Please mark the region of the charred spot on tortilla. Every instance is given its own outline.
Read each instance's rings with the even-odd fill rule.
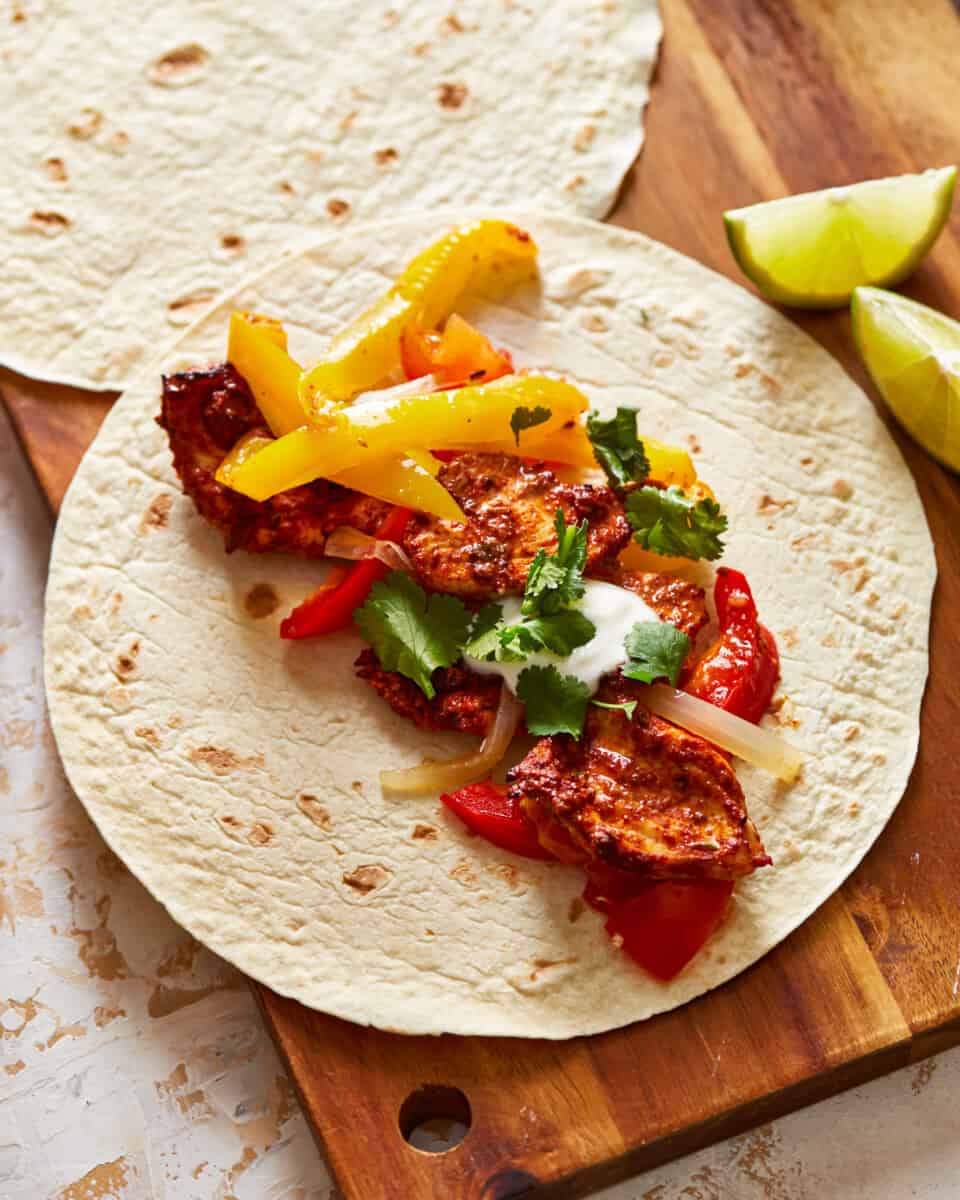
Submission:
[[[144,533],[152,529],[163,529],[168,525],[169,515],[173,502],[173,496],[169,493],[160,493],[150,503],[144,513],[140,525],[140,532]]]
[[[49,210],[34,210],[30,215],[29,220],[30,228],[47,236],[55,236],[65,231],[71,224],[70,219],[60,212]]]
[[[350,209],[349,203],[339,198],[332,198],[327,201],[326,208],[329,215],[335,219],[338,219],[346,215]]]
[[[68,174],[64,161],[61,157],[51,156],[45,160],[45,167],[47,176],[52,182],[59,183],[65,183],[68,179]]]
[[[578,131],[573,140],[573,148],[577,151],[582,153],[587,149],[594,138],[596,134],[596,126],[591,123],[585,123]]]
[[[187,756],[190,762],[208,767],[218,776],[239,770],[264,769],[265,761],[263,754],[242,756],[230,749],[224,749],[209,744],[190,749]]]
[[[209,51],[197,43],[189,43],[170,50],[154,61],[147,69],[147,78],[156,85],[167,87],[182,87],[196,82],[200,77],[210,57]]]
[[[357,867],[352,872],[343,874],[342,879],[344,884],[363,895],[367,894],[385,885],[392,876],[393,872],[383,864],[365,864]]]
[[[275,589],[269,583],[261,582],[252,586],[244,597],[244,608],[250,617],[257,620],[266,618],[276,611],[280,601]]]
[[[79,140],[87,140],[93,137],[102,125],[104,118],[102,112],[90,107],[82,109],[77,119],[67,125],[69,135]]]
[[[453,82],[442,82],[437,89],[437,102],[441,107],[455,110],[462,106],[468,95],[468,89],[465,84]]]
[[[274,834],[274,829],[268,822],[255,822],[251,827],[247,835],[247,841],[252,845],[259,847],[266,846],[273,840]]]
[[[414,840],[426,840],[431,841],[436,840],[438,836],[438,832],[436,828],[430,825],[417,823],[413,830],[411,836]]]
[[[140,651],[140,639],[134,639],[125,650],[119,653],[113,661],[112,669],[117,678],[123,682],[127,681],[135,672]]]
[[[170,324],[177,326],[189,325],[199,313],[214,299],[216,292],[213,288],[200,287],[191,292],[170,301],[167,305],[167,319]]]
[[[301,812],[317,827],[326,831],[332,829],[333,823],[328,811],[315,795],[303,792],[298,798],[297,805]]]

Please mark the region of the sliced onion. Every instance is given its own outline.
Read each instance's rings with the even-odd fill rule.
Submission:
[[[770,730],[762,728],[703,700],[661,684],[655,684],[647,689],[642,702],[652,711],[684,728],[705,738],[735,756],[771,772],[781,779],[789,782],[795,779],[807,755]]]
[[[380,781],[383,789],[397,793],[441,792],[453,790],[489,775],[506,754],[518,726],[523,710],[521,703],[504,683],[501,690],[499,705],[494,720],[486,737],[478,750],[461,757],[440,762],[428,760],[413,768],[380,772]]]
[[[352,400],[352,406],[361,405],[371,405],[381,403],[385,405],[404,398],[431,393],[437,386],[437,382],[433,374],[425,376],[389,387],[361,392]]]
[[[344,526],[333,530],[327,538],[323,552],[330,557],[357,560],[375,558],[394,569],[412,573],[412,564],[406,553],[400,545],[392,541],[378,539],[353,528]]]

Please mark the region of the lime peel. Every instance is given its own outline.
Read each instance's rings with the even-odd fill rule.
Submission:
[[[853,333],[860,354],[888,409],[909,435],[942,464],[960,473],[960,323],[926,306],[892,292],[866,286],[854,290],[851,307]]]
[[[780,303],[807,308],[839,307],[847,303],[857,285],[894,285],[913,271],[939,236],[949,216],[956,177],[955,165],[916,174],[897,176],[796,195],[725,212],[724,220],[728,241],[739,266],[766,296]]]

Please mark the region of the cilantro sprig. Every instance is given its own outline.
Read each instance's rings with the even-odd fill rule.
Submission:
[[[503,629],[499,635],[501,646],[508,651],[514,651],[522,658],[541,650],[547,651],[561,657],[568,657],[574,649],[591,641],[596,633],[596,626],[579,611],[571,609],[553,615],[532,618]]]
[[[515,437],[516,444],[519,448],[521,431],[538,426],[547,422],[552,417],[552,410],[544,406],[539,405],[534,407],[518,406],[514,411],[510,420],[510,427]]]
[[[556,666],[529,666],[520,674],[517,684],[517,695],[525,704],[525,723],[530,733],[539,736],[566,733],[578,738],[582,732],[590,695],[590,688],[575,676],[561,675]]]
[[[712,561],[720,557],[724,548],[720,536],[727,529],[727,517],[720,512],[719,505],[708,497],[697,500],[687,496],[682,489],[675,485],[665,489],[645,486],[629,494],[625,504],[627,518],[634,531],[634,538],[641,547],[662,555],[682,557],[693,560],[704,559]]]
[[[503,606],[496,603],[486,604],[477,614],[470,631],[470,636],[464,647],[464,653],[480,661],[508,661],[499,653],[502,647],[500,637],[503,626]]]
[[[549,556],[544,548],[538,551],[529,569],[521,609],[524,616],[549,616],[569,607],[585,594],[583,571],[587,558],[588,524],[585,519],[579,526],[567,526],[564,510],[557,508],[553,525],[557,535],[557,550]]]
[[[571,606],[584,595],[585,587],[582,575],[587,553],[587,523],[568,527],[563,510],[558,508],[555,515],[558,549],[551,555],[541,548],[530,566],[521,607],[521,621],[511,624],[504,622],[502,605],[489,604],[478,614],[465,650],[470,656],[484,661],[519,662],[539,651],[546,651],[561,657],[568,657],[574,649],[591,641],[596,633],[596,627],[584,614]]]
[[[656,621],[635,623],[625,640],[627,660],[620,670],[625,677],[649,684],[657,679],[667,678],[672,686],[676,687],[680,671],[691,646],[690,638],[672,624]]]
[[[612,487],[620,492],[629,484],[643,482],[649,474],[650,466],[643,444],[637,436],[637,412],[632,408],[618,407],[614,416],[606,419],[597,412],[591,412],[587,419],[587,436],[592,444],[595,457],[605,472]]]
[[[621,711],[627,716],[628,720],[632,720],[639,702],[636,700],[614,703],[592,700],[591,703],[595,706],[602,709],[614,711]]]
[[[401,571],[392,571],[385,581],[375,583],[367,600],[353,615],[362,636],[372,645],[384,669],[396,671],[415,682],[429,700],[436,694],[430,678],[434,670],[451,665],[458,660],[470,631],[471,615],[462,601],[453,596],[434,594],[428,597],[422,588]]]

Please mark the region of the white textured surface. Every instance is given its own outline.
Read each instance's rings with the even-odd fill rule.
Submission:
[[[301,236],[369,217],[449,203],[533,203],[590,216],[604,216],[643,140],[642,115],[661,30],[654,0],[301,0],[269,5],[251,0],[21,0],[0,16],[0,145],[0,239],[6,251],[1,283],[0,360],[25,373],[102,388],[123,387],[146,357],[199,314],[217,293],[268,263]]]
[[[108,851],[61,777],[43,719],[40,674],[41,603],[51,523],[0,413],[0,873],[4,906],[0,924],[0,1197],[5,1200],[323,1200],[336,1195],[241,978],[176,927]],[[960,1084],[960,1049],[603,1192],[609,1200],[956,1200],[960,1163],[955,1097]]]

